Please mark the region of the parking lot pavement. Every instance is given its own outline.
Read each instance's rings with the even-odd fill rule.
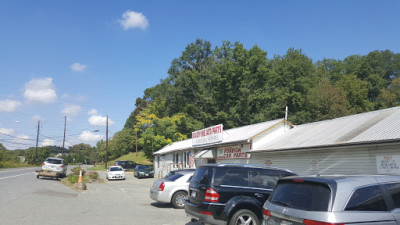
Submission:
[[[78,199],[81,203],[80,207],[85,209],[84,216],[91,219],[87,222],[94,224],[137,224],[160,225],[200,225],[201,223],[190,222],[190,218],[187,217],[183,209],[175,209],[169,204],[163,204],[153,201],[149,196],[150,188],[155,178],[150,178],[138,179],[134,177],[132,172],[126,172],[126,180],[117,180],[107,181],[105,178],[105,172],[99,172],[100,177],[104,179],[105,183],[96,183],[88,184],[88,190],[81,194]]]

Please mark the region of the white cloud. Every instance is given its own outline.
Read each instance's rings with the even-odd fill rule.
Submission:
[[[84,131],[84,133],[83,131],[79,137],[80,140],[85,141],[97,141],[103,139],[103,135],[99,134],[95,134],[89,131]]]
[[[42,103],[48,103],[55,102],[57,98],[57,95],[55,89],[54,91],[54,86],[52,83],[53,78],[44,78],[42,79],[33,79],[29,81],[29,82],[25,84],[25,88],[24,97],[29,101],[37,102]]]
[[[0,111],[9,112],[11,112],[15,111],[17,107],[21,105],[22,104],[18,101],[10,100],[0,100]]]
[[[90,116],[88,120],[90,125],[97,126],[106,126],[107,117],[104,117],[100,115],[93,115],[91,116]],[[108,119],[108,125],[110,125],[115,124],[113,123],[115,122],[110,119]]]
[[[41,147],[46,146],[54,146],[55,144],[55,140],[49,139],[47,138],[43,140],[41,146]]]
[[[10,134],[14,132],[14,129],[0,128],[0,133],[3,134],[9,135]]]
[[[84,64],[77,63],[73,63],[70,67],[72,71],[77,72],[85,72],[85,70],[87,66]]]
[[[98,113],[99,112],[95,109],[93,109],[89,111],[88,114],[91,115],[97,115]]]
[[[142,13],[131,11],[130,12],[129,10],[122,14],[122,19],[117,21],[120,23],[124,30],[127,30],[133,28],[139,28],[143,30],[145,30],[149,24],[147,19]]]
[[[79,105],[65,104],[63,109],[62,112],[64,115],[72,117],[77,116],[80,111],[81,111],[81,107]]]

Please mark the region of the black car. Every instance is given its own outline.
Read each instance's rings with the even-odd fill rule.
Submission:
[[[137,165],[135,168],[134,175],[135,177],[140,178],[147,177],[154,178],[154,170],[152,166],[148,165]]]
[[[114,166],[120,166],[126,170],[134,170],[137,164],[138,163],[132,162],[134,161],[122,160],[118,160],[120,161],[115,161]]]
[[[185,212],[192,217],[192,221],[199,220],[208,224],[224,224],[235,225],[240,224],[259,225],[262,220],[263,213],[262,212],[264,203],[268,198],[272,192],[279,178],[294,175],[291,171],[272,167],[230,164],[209,164],[198,167],[194,174],[189,186],[189,192],[187,200],[185,202]]]

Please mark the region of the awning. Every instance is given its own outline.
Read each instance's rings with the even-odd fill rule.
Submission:
[[[203,150],[199,152],[194,155],[194,158],[197,159],[214,159],[215,157],[213,151],[214,150]]]

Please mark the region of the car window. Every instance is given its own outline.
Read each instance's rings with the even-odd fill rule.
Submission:
[[[312,182],[297,182],[289,180],[278,183],[274,192],[270,197],[270,202],[279,205],[291,208],[309,211],[327,211],[329,204],[331,192],[329,187],[325,184]]]
[[[185,175],[182,174],[176,174],[172,176],[166,179],[166,180],[170,181],[174,181],[178,179],[183,176]]]
[[[208,174],[208,169],[206,168],[200,168],[196,169],[196,170],[194,174],[191,182],[194,182],[200,184],[208,184],[207,176]]]
[[[220,185],[235,186],[249,187],[249,173],[250,171],[245,169],[239,168],[241,169],[233,168],[222,168],[217,170],[215,174],[215,181],[220,181]],[[214,182],[215,185],[218,185],[217,182]]]
[[[395,205],[395,208],[400,208],[400,183],[394,183],[392,184],[387,184],[385,185],[388,190],[391,197]]]
[[[249,177],[250,182],[249,183],[251,187],[263,188],[268,189],[273,189],[275,186],[280,177],[282,177],[282,173],[276,172],[277,171],[263,170],[256,170],[252,171]]]
[[[117,167],[114,167],[110,168],[110,171],[121,171],[124,169]]]
[[[382,191],[378,185],[374,185],[374,186],[365,187],[357,189],[353,194],[348,203],[345,209],[347,211],[387,211],[387,207],[383,197],[383,195]]]
[[[54,159],[47,159],[46,162],[52,164],[62,164],[62,160]]]

